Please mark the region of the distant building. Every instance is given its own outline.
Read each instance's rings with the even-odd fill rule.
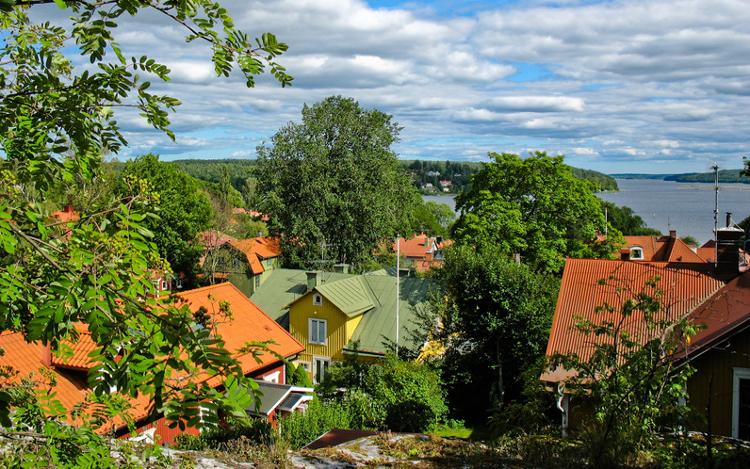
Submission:
[[[429,177],[438,177],[442,174],[438,171],[429,171],[425,174]]]
[[[278,266],[281,253],[280,242],[278,238],[270,237],[260,237],[244,239],[237,239],[224,235],[219,232],[207,232],[204,236],[206,250],[201,262],[204,271],[210,276],[212,281],[222,281],[227,280],[233,283],[249,297],[265,280],[269,272]]]
[[[701,251],[697,252],[678,237],[676,230],[671,230],[668,236],[624,236],[625,242],[620,252],[622,260],[654,262],[686,262],[705,263],[708,261],[700,255]]]
[[[452,241],[429,236],[423,232],[410,238],[400,238],[400,251],[401,255],[406,261],[405,268],[413,268],[419,272],[423,272],[435,267],[441,266],[444,260],[443,253],[444,248],[451,245]],[[392,252],[396,252],[396,243],[394,242],[392,246]]]

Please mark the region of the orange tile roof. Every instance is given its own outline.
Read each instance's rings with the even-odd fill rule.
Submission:
[[[582,319],[600,322],[606,318],[605,313],[596,313],[596,308],[606,302],[618,311],[624,300],[630,296],[627,292],[617,295],[616,286],[638,293],[645,285],[645,281],[657,275],[661,278],[657,286],[664,292],[663,304],[670,305],[668,313],[672,319],[685,316],[719,290],[725,284],[711,275],[711,266],[705,263],[685,263],[639,262],[581,259],[567,259],[564,270],[546,353],[548,357],[558,354],[577,353],[584,361],[593,351],[595,337],[585,335],[576,329],[575,324]],[[640,314],[635,313],[624,326],[636,340],[644,342],[650,338]],[[543,373],[541,379],[545,381],[558,381],[570,375],[564,370],[551,370]],[[600,279],[618,279],[601,286]]]
[[[198,240],[204,248],[211,248],[218,247],[222,245],[232,241],[236,241],[236,238],[235,238],[217,230],[209,230],[198,233]]]
[[[90,355],[98,348],[97,344],[92,339],[87,327],[84,325],[77,325],[78,338],[76,341],[68,340],[62,342],[63,347],[69,347],[72,351],[72,356],[52,355],[51,360],[51,364],[56,367],[73,369],[75,370],[88,371],[95,363]]]
[[[400,248],[400,254],[408,258],[425,258],[429,253],[433,252],[433,248],[435,244],[433,239],[429,237],[423,232],[408,239],[404,238],[400,238],[399,242]],[[396,252],[397,246],[395,241],[393,244],[393,251]]]
[[[236,240],[230,242],[231,245],[244,254],[251,269],[252,273],[256,275],[264,272],[264,268],[260,261],[264,259],[280,256],[280,241],[276,238],[257,237],[255,238]]]
[[[80,214],[73,209],[71,205],[66,205],[63,210],[59,210],[52,213],[51,216],[57,219],[58,221],[67,223],[68,222],[74,222],[80,220]]]
[[[643,261],[650,262],[688,262],[705,263],[707,260],[695,252],[681,239],[677,237],[667,236],[624,236],[625,243],[622,250],[623,253],[629,253],[630,249],[634,247],[640,247],[643,251]]]
[[[248,342],[274,341],[268,347],[270,351],[261,353],[258,361],[250,352],[237,356],[243,371],[247,375],[279,361],[277,354],[288,358],[304,350],[304,346],[254,304],[234,285],[228,282],[187,291],[177,295],[194,310],[204,307],[210,314],[216,312],[219,302],[229,302],[232,317],[217,320],[215,334],[224,340],[226,350],[237,353]],[[40,344],[26,342],[22,334],[8,332],[0,334],[0,346],[6,353],[0,357],[0,365],[10,366],[16,370],[19,378],[45,367],[55,373],[57,383],[54,388],[61,403],[67,408],[83,401],[88,393],[85,376],[65,369],[83,370],[90,361],[88,354],[96,348],[86,329],[82,325],[79,340],[73,346],[75,355],[66,359],[50,356],[48,349]],[[152,410],[149,396],[141,395],[131,399],[130,416],[137,421],[148,416]],[[202,375],[190,379],[207,382],[211,387],[221,384],[223,377]],[[122,428],[125,423],[117,419],[112,423],[117,428]]]

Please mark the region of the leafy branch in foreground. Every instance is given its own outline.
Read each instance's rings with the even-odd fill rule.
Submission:
[[[71,28],[30,21],[28,8],[51,1],[1,0],[0,25],[5,33],[0,44],[0,263],[0,330],[21,333],[26,340],[49,344],[57,354],[66,342],[78,340],[78,329],[85,326],[98,347],[95,359],[100,365],[89,371],[89,383],[95,399],[105,399],[113,387],[125,398],[150,396],[149,414],[163,413],[181,424],[215,426],[220,411],[239,416],[255,402],[257,385],[245,377],[236,354],[264,349],[267,344],[253,344],[245,351],[229,352],[207,327],[198,327],[193,312],[175,298],[158,298],[150,276],[170,268],[159,256],[146,223],[158,198],[145,179],[131,178],[128,198],[100,197],[92,205],[79,207],[78,220],[55,220],[51,216],[53,194],[74,192],[98,176],[104,154],[115,153],[127,144],[112,108],[133,106],[148,123],[173,138],[168,117],[180,102],[174,98],[151,92],[149,79],[169,80],[169,68],[146,56],[125,56],[114,37],[118,18],[149,10],[160,12],[186,29],[186,39],[209,42],[216,73],[225,76],[237,67],[251,87],[256,76],[269,71],[284,87],[293,80],[275,60],[288,48],[268,32],[255,39],[236,29],[226,10],[213,0],[54,0],[55,4],[71,12]],[[105,418],[92,419],[92,410],[77,414],[63,411],[55,394],[24,393],[21,400],[8,397],[23,377],[15,377],[0,386],[0,418],[8,431],[36,431],[46,435],[57,449],[71,438],[60,433],[77,432],[71,427],[59,431],[61,421],[80,424],[79,436],[94,435],[93,429],[117,415],[127,419],[127,405],[112,406]],[[92,65],[81,72],[62,52],[73,43]],[[34,413],[39,418],[23,420]]]

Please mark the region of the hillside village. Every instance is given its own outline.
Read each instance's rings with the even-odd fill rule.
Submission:
[[[702,243],[672,228],[660,233],[631,208],[602,200],[602,193],[619,190],[612,176],[570,164],[600,167],[608,153],[583,146],[580,128],[566,156],[550,143],[585,119],[562,113],[586,113],[594,101],[575,96],[494,96],[450,113],[454,122],[414,137],[398,120],[435,113],[440,103],[483,98],[447,87],[410,105],[340,95],[338,90],[383,90],[376,68],[401,68],[370,54],[330,65],[335,73],[315,77],[315,92],[296,94],[293,120],[278,94],[296,82],[284,59],[306,71],[328,62],[298,54],[273,34],[247,35],[224,8],[212,1],[0,1],[0,399],[0,467],[174,467],[347,468],[351,467],[750,468],[750,216],[720,212],[719,166],[713,164],[713,238]],[[429,51],[462,66],[430,66],[401,78],[479,83],[487,79],[464,43],[459,54]],[[201,114],[214,80],[192,61],[164,61],[158,48],[177,37],[204,55],[222,85],[220,117]],[[551,82],[565,72],[515,61],[485,64],[497,81],[519,84],[517,75]],[[632,133],[672,164],[688,144],[651,134],[649,124]],[[379,23],[368,16],[393,12],[356,1],[335,8],[361,8],[356,27],[374,37]],[[659,117],[659,122],[701,126],[711,116],[697,108],[663,106],[686,114]],[[398,50],[427,31],[444,34],[424,21],[398,31]],[[327,83],[366,63],[369,77],[338,88]],[[459,125],[473,128],[471,149],[440,134]],[[232,127],[250,112],[262,112],[251,137]],[[219,135],[223,159],[193,158]],[[417,140],[440,156],[415,160],[409,146]],[[621,165],[623,155],[645,159],[646,153],[628,144],[611,160]],[[201,103],[172,124],[169,120],[182,101]],[[619,87],[589,82],[580,93],[612,92]],[[550,151],[533,150],[523,136],[538,135]],[[416,8],[389,18],[400,21],[425,13]],[[745,167],[730,177],[750,178],[750,161],[737,159]],[[450,26],[470,29],[479,12]],[[466,161],[443,160],[446,151],[454,151]],[[701,181],[708,176],[690,172],[684,181]],[[279,129],[266,136],[257,129],[277,124]],[[626,143],[609,136],[601,148]],[[135,31],[141,20],[154,31]],[[739,93],[734,85],[716,92]],[[323,13],[331,5],[313,2]]]

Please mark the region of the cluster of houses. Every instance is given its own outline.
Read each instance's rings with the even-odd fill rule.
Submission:
[[[278,239],[267,237],[237,239],[217,231],[206,231],[198,237],[205,249],[201,261],[208,286],[183,291],[180,276],[153,275],[156,291],[170,291],[193,310],[213,311],[213,305],[226,301],[234,314],[217,325],[216,333],[223,338],[229,351],[241,349],[247,341],[270,342],[271,353],[262,353],[258,361],[247,354],[239,356],[245,375],[258,381],[262,395],[259,408],[248,409],[249,414],[268,417],[272,422],[288,413],[303,410],[313,397],[313,389],[287,383],[287,366],[303,367],[314,384],[322,382],[331,363],[351,356],[370,361],[380,359],[394,344],[410,345],[415,319],[426,305],[432,286],[429,280],[414,274],[441,266],[443,249],[451,243],[422,233],[390,246],[404,258],[404,272],[386,269],[355,275],[346,264],[336,264],[330,272],[280,268],[281,249]],[[702,412],[713,433],[750,440],[750,277],[748,257],[739,244],[745,233],[727,219],[727,226],[717,230],[717,239],[698,248],[685,244],[674,231],[664,236],[627,236],[618,260],[576,259],[566,260],[546,355],[575,353],[585,359],[600,339],[581,333],[575,325],[582,319],[602,321],[598,307],[606,302],[615,307],[629,296],[623,292],[640,290],[649,279],[658,278],[658,287],[664,292],[665,316],[674,319],[685,317],[705,327],[673,358],[678,367],[689,362],[697,370],[688,383],[689,404]],[[71,407],[85,400],[88,393],[87,374],[96,364],[90,357],[96,346],[82,325],[77,342],[69,344],[74,354],[63,359],[41,344],[26,342],[21,333],[0,333],[0,366],[14,367],[18,377],[42,373],[54,377],[52,386],[62,404]],[[169,445],[180,432],[196,433],[197,429],[178,430],[150,407],[147,397],[132,399],[131,417],[137,422],[135,433],[118,420],[102,430],[123,437],[145,438]],[[564,385],[575,371],[557,368],[545,371],[539,379],[560,396],[564,430],[576,424],[576,416],[584,413],[585,397],[571,395]],[[634,338],[644,343],[652,337],[637,312],[623,325]],[[69,208],[53,214],[61,223],[75,222],[79,216]]]
[[[750,275],[747,255],[740,244],[745,232],[733,224],[728,215],[726,226],[717,230],[716,239],[698,248],[687,245],[672,231],[666,236],[626,236],[620,260],[582,259],[567,259],[563,274],[546,353],[551,358],[557,354],[575,353],[584,360],[590,357],[596,345],[608,337],[586,335],[575,325],[584,319],[597,323],[614,319],[601,312],[600,305],[608,304],[618,311],[623,302],[644,288],[649,279],[658,279],[657,288],[663,292],[663,310],[659,319],[675,320],[685,318],[702,327],[672,358],[675,366],[693,365],[695,371],[688,383],[688,404],[701,417],[688,425],[693,429],[746,440],[750,439]],[[553,392],[559,392],[563,431],[580,423],[580,417],[588,412],[585,396],[573,395],[565,387],[565,382],[576,372],[559,367],[547,370],[539,377]],[[653,338],[655,332],[646,330],[642,312],[636,312],[624,322],[622,329],[641,344]]]
[[[268,418],[273,424],[286,414],[304,410],[313,396],[313,389],[287,383],[287,366],[304,367],[314,384],[322,381],[330,364],[349,355],[364,360],[375,360],[385,355],[389,344],[411,344],[409,331],[420,308],[425,307],[431,285],[429,281],[412,273],[441,265],[443,241],[422,234],[402,242],[401,248],[407,261],[404,271],[382,270],[360,274],[350,273],[347,265],[335,265],[332,272],[298,270],[280,268],[281,250],[278,239],[270,237],[237,239],[217,231],[199,233],[198,241],[205,247],[201,261],[207,286],[183,291],[182,276],[158,272],[150,273],[157,294],[173,294],[193,311],[202,311],[210,316],[218,304],[227,303],[233,314],[215,322],[215,333],[223,339],[228,351],[238,351],[248,342],[269,342],[269,351],[256,358],[246,352],[238,355],[244,374],[258,382],[261,396],[259,406],[247,410],[250,415]],[[85,401],[90,391],[87,381],[88,372],[98,364],[91,358],[97,347],[84,325],[79,325],[77,340],[66,344],[73,352],[72,356],[61,357],[48,346],[27,342],[22,333],[8,332],[0,334],[0,366],[12,367],[17,372],[13,380],[28,376],[53,377],[44,386],[55,394],[67,409]],[[170,445],[180,433],[197,434],[198,430],[190,427],[180,430],[153,409],[147,397],[131,398],[130,416],[136,423],[134,433],[118,418],[99,430],[123,438],[143,439]],[[76,212],[68,207],[53,214],[61,227],[80,218]],[[190,379],[211,379],[197,376]]]

